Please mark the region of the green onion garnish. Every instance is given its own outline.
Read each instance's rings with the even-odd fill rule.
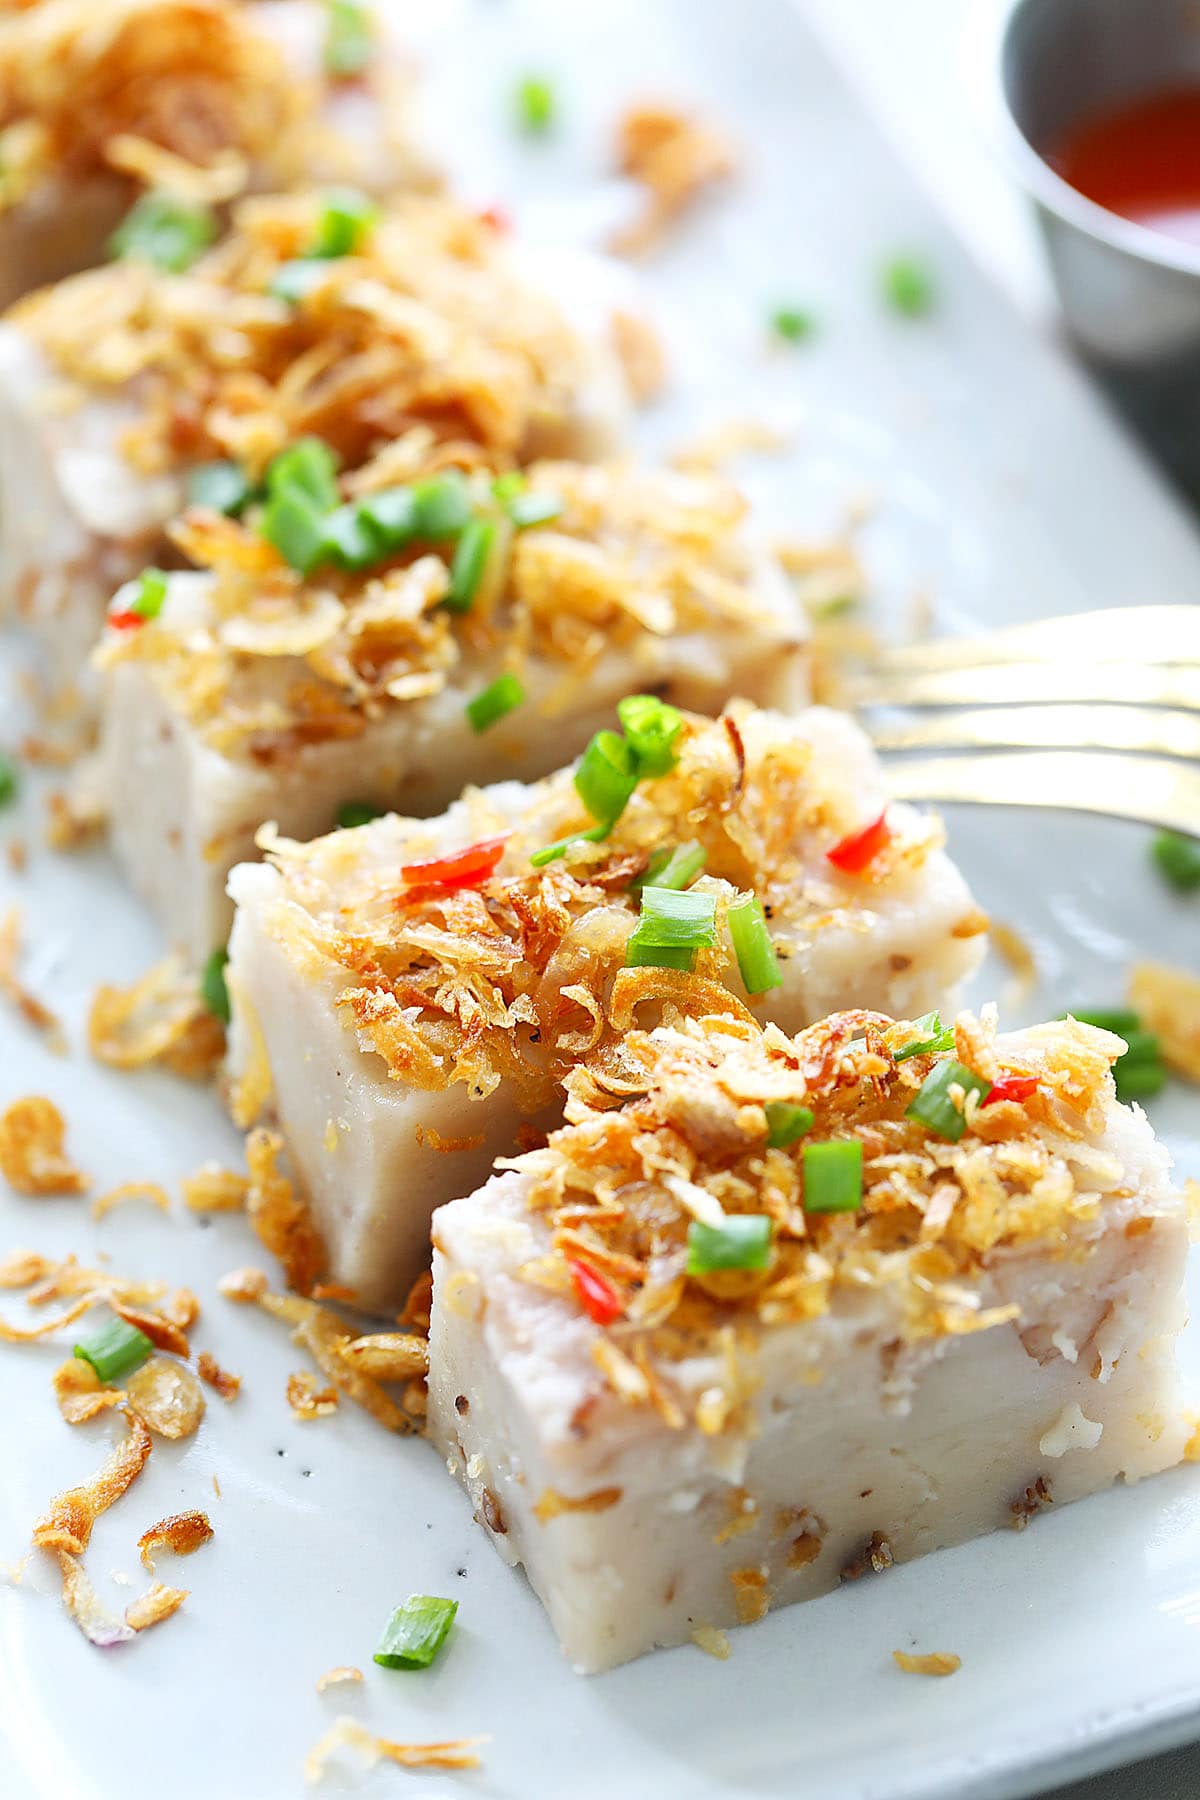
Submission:
[[[289,260],[280,265],[269,282],[267,291],[271,296],[294,306],[308,297],[329,274],[327,258],[309,257]]]
[[[1128,1058],[1120,1057],[1113,1068],[1117,1099],[1122,1102],[1151,1097],[1161,1092],[1167,1081],[1167,1071],[1162,1063],[1149,1061],[1128,1066]]]
[[[482,733],[521,705],[526,697],[520,681],[511,671],[506,671],[466,705],[465,712],[475,733]]]
[[[338,829],[354,829],[385,815],[383,809],[363,801],[351,801],[339,806],[336,817]]]
[[[379,538],[356,504],[348,503],[336,508],[324,517],[322,529],[324,554],[344,569],[358,571],[371,567],[380,560]]]
[[[1200,887],[1200,840],[1174,831],[1165,830],[1158,833],[1152,842],[1152,856],[1158,868],[1167,881],[1180,892],[1189,893]]]
[[[627,942],[626,966],[655,966],[690,971],[698,948],[712,946],[715,941],[716,895],[708,893],[647,887],[642,889],[640,918]]]
[[[356,189],[344,187],[326,190],[322,195],[322,209],[318,219],[316,236],[308,252],[311,257],[330,259],[351,255],[359,248],[378,217],[378,208],[373,201]]]
[[[963,1090],[962,1107],[971,1093],[978,1094],[981,1100],[990,1092],[991,1082],[975,1074],[953,1058],[947,1058],[937,1064],[927,1077],[906,1111],[906,1116],[920,1122],[937,1135],[954,1143],[960,1140],[966,1128],[964,1112],[956,1105],[949,1091],[953,1085]]]
[[[637,940],[636,930],[627,943],[626,966],[663,968],[689,973],[694,970],[695,950],[685,946],[671,946]]]
[[[533,135],[544,135],[553,128],[557,111],[554,92],[550,84],[545,78],[531,75],[525,77],[518,83],[515,94],[515,102],[518,124],[523,131]]]
[[[641,886],[680,890],[686,888],[704,869],[707,854],[699,843],[691,842],[669,851],[656,852],[642,880]]]
[[[812,1110],[800,1104],[781,1102],[767,1102],[764,1107],[767,1123],[767,1146],[774,1148],[784,1148],[805,1136],[815,1122]]]
[[[601,730],[595,734],[580,758],[574,777],[574,785],[588,812],[596,819],[609,826],[620,816],[637,786],[639,775],[638,761],[632,746],[621,736],[610,730]]]
[[[503,500],[508,516],[516,530],[526,529],[546,524],[559,517],[565,509],[565,503],[561,496],[545,491],[519,492]]]
[[[184,201],[164,193],[147,192],[138,199],[110,239],[108,247],[110,255],[117,259],[143,262],[166,272],[179,273],[185,271],[215,238],[217,231],[216,217],[207,206]]]
[[[756,995],[780,986],[783,980],[781,968],[770,937],[761,903],[753,893],[745,893],[728,906],[726,915],[741,977],[749,995]]]
[[[414,505],[413,534],[423,539],[438,540],[455,536],[461,532],[471,518],[472,510],[470,492],[461,474],[456,471],[449,472],[414,485],[411,491]]]
[[[1134,1011],[1127,1009],[1101,1009],[1074,1011],[1060,1015],[1062,1019],[1071,1017],[1080,1022],[1124,1038],[1140,1029],[1140,1016]]]
[[[10,756],[0,750],[0,806],[11,804],[17,796],[19,785],[17,766]]]
[[[299,439],[275,457],[267,469],[266,482],[268,493],[272,495],[290,489],[299,489],[325,513],[338,505],[339,495],[336,479],[337,459],[329,445],[316,436],[306,436]]]
[[[144,620],[153,620],[159,617],[167,595],[167,576],[157,568],[146,568],[139,577],[137,594],[131,602],[128,610]]]
[[[490,519],[477,517],[469,520],[459,535],[451,565],[449,587],[442,603],[449,611],[461,613],[469,611],[474,602],[483,579],[496,537],[496,524]]]
[[[938,1012],[932,1011],[912,1022],[912,1027],[919,1036],[892,1052],[893,1061],[897,1063],[917,1055],[941,1053],[954,1047],[955,1037],[953,1028],[944,1028]]]
[[[120,1379],[141,1365],[153,1351],[153,1342],[138,1329],[118,1316],[83,1342],[74,1346],[74,1356],[90,1365],[101,1382],[107,1384]]]
[[[625,735],[637,758],[639,776],[660,776],[670,771],[677,761],[676,742],[682,730],[683,720],[676,708],[653,695],[630,695],[621,700],[617,708],[618,716]]]
[[[543,867],[563,857],[570,846],[578,842],[599,842],[608,837],[612,828],[611,822],[602,822],[596,826],[573,833],[544,847],[531,855],[530,862],[532,867]]]
[[[802,309],[784,306],[776,309],[771,313],[770,324],[773,334],[785,341],[792,343],[799,342],[811,335],[815,327],[815,321],[812,314]]]
[[[370,8],[356,0],[329,0],[323,59],[326,72],[343,80],[361,74],[371,59],[373,44]]]
[[[863,1148],[860,1139],[806,1143],[802,1149],[804,1180],[804,1211],[814,1213],[855,1211],[861,1206],[863,1194]]]
[[[225,1024],[229,1024],[231,1013],[229,996],[225,975],[225,969],[229,959],[227,950],[223,946],[213,951],[205,963],[201,975],[200,987],[201,995],[208,1010]]]
[[[524,474],[519,470],[509,470],[495,477],[492,482],[492,493],[496,499],[505,505],[514,497],[526,491],[527,483]]]
[[[458,1609],[458,1602],[440,1597],[413,1595],[394,1611],[386,1626],[373,1660],[382,1667],[408,1670],[426,1668],[434,1661],[448,1634]]]
[[[287,564],[306,576],[328,557],[329,549],[325,531],[326,515],[301,489],[287,488],[271,497],[264,508],[260,524],[260,533],[280,552]]]
[[[933,307],[936,295],[932,274],[927,265],[913,256],[901,255],[891,259],[882,267],[881,278],[883,297],[892,309],[908,317],[916,317],[928,313]]]
[[[254,489],[236,463],[229,460],[215,460],[193,468],[187,476],[187,498],[190,504],[206,508],[236,518],[254,496]]]
[[[1112,1064],[1117,1098],[1121,1102],[1151,1097],[1162,1091],[1167,1081],[1167,1071],[1162,1062],[1160,1041],[1156,1035],[1141,1028],[1140,1015],[1131,1009],[1106,1009],[1102,1008],[1060,1015],[1117,1035],[1125,1040],[1128,1049]]]
[[[686,1274],[697,1275],[723,1270],[761,1270],[769,1264],[773,1220],[766,1215],[728,1214],[719,1227],[693,1220],[688,1229]]]
[[[380,557],[404,546],[416,535],[418,504],[413,488],[397,487],[378,491],[361,499],[358,504],[358,511],[361,522],[378,538]]]

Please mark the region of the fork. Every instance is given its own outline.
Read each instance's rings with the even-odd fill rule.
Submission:
[[[872,741],[886,755],[889,786],[898,798],[1060,808],[1134,820],[1200,836],[1200,606],[1147,605],[1066,615],[967,638],[949,638],[882,651],[849,692],[849,703],[864,713]]]

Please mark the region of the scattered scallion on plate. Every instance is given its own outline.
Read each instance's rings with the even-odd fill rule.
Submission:
[[[150,191],[140,196],[109,240],[109,252],[115,259],[146,263],[167,273],[180,273],[186,270],[214,240],[217,234],[217,220],[209,207],[157,191]]]
[[[349,801],[338,807],[336,822],[339,829],[355,829],[385,815],[383,809],[363,801]]]
[[[1074,1011],[1069,1015],[1080,1022],[1111,1033],[1124,1039],[1128,1049],[1114,1062],[1113,1071],[1117,1097],[1122,1103],[1153,1097],[1165,1087],[1168,1075],[1161,1057],[1160,1041],[1156,1035],[1143,1029],[1140,1015],[1132,1009],[1103,1008],[1084,1011]]]
[[[863,1194],[863,1148],[860,1139],[847,1139],[804,1144],[802,1150],[804,1185],[803,1207],[806,1212],[821,1213],[856,1211],[861,1206]]]
[[[456,471],[447,472],[415,484],[411,490],[413,501],[413,536],[434,541],[455,537],[463,531],[472,516],[470,491],[462,475]]]
[[[1162,830],[1152,840],[1151,853],[1156,866],[1170,885],[1182,893],[1190,893],[1200,888],[1200,839],[1169,830]]]
[[[118,1316],[82,1342],[74,1346],[74,1356],[90,1365],[101,1382],[105,1384],[120,1380],[138,1367],[150,1356],[154,1347],[150,1338]]]
[[[160,614],[167,595],[167,578],[163,571],[151,567],[143,571],[138,579],[137,591],[129,606],[129,611],[147,621],[156,619]]]
[[[229,997],[225,974],[225,969],[228,962],[228,952],[223,946],[211,952],[203,967],[200,984],[201,995],[208,1010],[225,1024],[229,1024],[231,1013]]]
[[[515,529],[524,530],[549,523],[558,518],[565,509],[565,503],[561,496],[545,490],[534,490],[514,494],[502,503]]]
[[[293,306],[306,299],[329,274],[328,259],[313,256],[293,259],[279,265],[268,284],[267,292],[273,297]]]
[[[814,1115],[811,1109],[800,1104],[784,1102],[767,1102],[764,1109],[767,1123],[767,1146],[773,1148],[784,1148],[796,1142],[807,1134],[814,1122]]]
[[[593,818],[610,826],[620,816],[637,786],[639,771],[636,754],[627,740],[614,731],[605,729],[595,734],[580,757],[574,776],[574,785],[584,805]]]
[[[744,893],[728,906],[726,915],[731,937],[741,976],[748,995],[757,995],[781,986],[783,978],[781,968],[767,927],[761,902],[754,893]]]
[[[801,308],[786,305],[775,308],[770,315],[770,329],[774,336],[787,343],[798,343],[809,337],[815,329],[815,319],[811,313]]]
[[[611,833],[612,822],[606,821],[589,828],[572,833],[543,847],[531,855],[530,862],[532,867],[543,867],[564,857],[568,849],[577,842],[601,842]]]
[[[917,1055],[940,1053],[953,1048],[956,1039],[953,1028],[944,1028],[938,1012],[934,1011],[924,1015],[912,1022],[912,1028],[918,1035],[907,1043],[892,1051],[893,1060],[898,1063]]]
[[[323,57],[326,72],[340,79],[349,79],[362,73],[372,58],[373,38],[370,8],[358,0],[327,0],[328,7]]]
[[[385,1627],[373,1660],[381,1666],[392,1669],[416,1670],[429,1667],[441,1650],[458,1610],[457,1601],[434,1596],[412,1595],[393,1612]]]
[[[769,1264],[773,1220],[767,1215],[727,1214],[719,1226],[693,1220],[688,1229],[686,1271],[689,1276],[720,1271],[762,1270]]]
[[[681,890],[687,888],[703,870],[706,862],[706,852],[699,843],[690,842],[672,849],[664,848],[655,852],[640,883],[642,887],[654,887]]]
[[[19,789],[19,780],[16,762],[6,753],[0,750],[0,806],[10,805],[15,799]]]
[[[527,696],[517,676],[510,671],[505,671],[468,703],[465,709],[469,722],[476,733],[482,733],[522,705]]]
[[[918,317],[930,313],[935,303],[936,295],[933,275],[928,265],[917,257],[909,254],[895,255],[883,265],[881,272],[881,285],[883,297],[892,310],[906,317]]]
[[[346,187],[326,189],[321,196],[321,209],[318,219],[315,239],[306,252],[309,257],[334,259],[353,254],[359,248],[379,216],[377,204],[357,189]]]
[[[237,517],[254,496],[254,489],[236,462],[225,459],[219,459],[194,467],[188,474],[186,488],[188,504],[207,508],[230,517]]]
[[[496,523],[489,519],[475,516],[466,523],[459,534],[451,564],[450,584],[442,603],[450,611],[460,613],[468,612],[473,605],[485,575],[496,537]]]
[[[625,737],[637,759],[639,776],[659,776],[671,771],[677,759],[676,744],[683,727],[682,717],[677,709],[653,695],[637,694],[624,697],[618,704],[617,712]]]
[[[530,74],[520,79],[516,86],[514,99],[517,121],[522,131],[533,136],[545,135],[553,129],[557,115],[556,97],[549,81],[543,76]]]
[[[627,942],[626,961],[630,967],[662,967],[690,972],[698,949],[713,946],[716,935],[716,895],[710,893],[651,887],[642,889],[640,918]]]
[[[977,1075],[951,1056],[935,1064],[907,1109],[906,1116],[923,1124],[936,1135],[953,1142],[959,1142],[966,1129],[965,1105],[970,1095],[975,1092],[981,1100],[986,1097],[991,1085],[989,1081]],[[957,1104],[952,1088],[961,1089],[962,1098]]]

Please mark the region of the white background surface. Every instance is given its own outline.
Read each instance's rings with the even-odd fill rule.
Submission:
[[[109,1255],[121,1271],[189,1279],[206,1308],[196,1343],[247,1377],[239,1402],[213,1410],[196,1442],[156,1453],[146,1478],[99,1527],[88,1566],[108,1600],[127,1598],[109,1572],[137,1573],[131,1543],[150,1520],[187,1505],[211,1508],[218,1537],[188,1564],[159,1570],[193,1589],[186,1611],[144,1642],[99,1658],[66,1624],[43,1568],[15,1592],[0,1585],[0,1725],[9,1736],[1,1800],[297,1800],[301,1754],[340,1709],[398,1737],[491,1731],[486,1771],[465,1782],[379,1771],[367,1792],[508,1800],[782,1796],[835,1800],[1005,1800],[1027,1789],[1011,1762],[1102,1755],[1105,1742],[1129,1728],[1168,1733],[1200,1693],[1197,1472],[1187,1469],[906,1568],[737,1634],[733,1660],[720,1666],[685,1647],[588,1683],[568,1674],[529,1592],[499,1562],[423,1445],[393,1443],[349,1410],[312,1426],[292,1421],[283,1381],[303,1360],[271,1321],[228,1308],[213,1293],[218,1275],[254,1254],[242,1222],[165,1219],[131,1209],[90,1228],[76,1203],[0,1199],[0,1242]],[[646,422],[645,441],[672,441],[697,420],[775,414],[796,425],[795,455],[751,472],[779,524],[835,523],[865,487],[879,503],[863,542],[884,624],[903,631],[913,595],[927,593],[946,628],[1136,598],[1150,568],[1157,597],[1195,597],[1200,571],[1196,536],[1094,412],[1078,380],[1025,337],[811,56],[783,5],[725,0],[479,0],[468,8],[470,56],[438,95],[460,162],[481,196],[514,203],[528,229],[589,239],[596,216],[621,199],[598,175],[613,113],[638,88],[706,97],[755,149],[738,195],[708,211],[645,276],[670,338],[683,401]],[[131,1177],[177,1181],[206,1157],[237,1157],[211,1095],[169,1080],[99,1072],[79,1048],[87,999],[99,979],[130,979],[159,952],[155,936],[99,852],[70,863],[38,855],[20,899],[36,944],[29,975],[63,1006],[77,1051],[64,1066],[0,1018],[0,1102],[39,1089],[60,1098],[98,1188]],[[1112,999],[1139,944],[1185,963],[1196,917],[1149,881],[1142,832],[1096,822],[962,813],[951,820],[953,848],[999,918],[1019,921],[1037,952],[1043,985],[1024,1013]],[[105,1429],[69,1433],[47,1402],[55,1352],[5,1354],[6,1434],[0,1461],[0,1559],[16,1555],[48,1493],[93,1468]],[[408,1679],[369,1668],[370,1650],[395,1599],[412,1590],[455,1594],[464,1602],[454,1644],[430,1676]],[[954,66],[941,0],[920,54],[921,3],[906,0],[903,46],[887,37],[900,6],[876,7],[875,80],[911,96],[926,146],[932,99],[913,84],[922,68]],[[941,290],[937,317],[914,328],[880,308],[872,273],[881,256],[905,244],[932,254]],[[536,62],[561,80],[569,121],[549,153],[513,142],[504,98],[514,73]],[[795,355],[769,350],[761,324],[771,301],[793,295],[821,313],[821,334]],[[940,1684],[898,1675],[889,1650],[912,1644],[961,1652],[962,1673]],[[1193,1097],[1176,1090],[1154,1114],[1189,1172],[1200,1172]],[[337,1661],[369,1670],[363,1695],[314,1695],[315,1676]],[[871,41],[865,0],[844,0],[837,26]],[[994,965],[980,995],[1004,985]]]

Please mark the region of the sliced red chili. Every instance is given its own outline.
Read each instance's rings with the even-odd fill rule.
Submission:
[[[502,856],[509,832],[494,838],[477,843],[451,855],[427,859],[403,866],[400,871],[402,879],[413,888],[444,890],[479,884],[493,874]],[[412,893],[404,895],[405,899],[413,897]]]
[[[979,1105],[986,1107],[1004,1101],[1022,1102],[1030,1098],[1039,1086],[1039,1079],[1035,1076],[1010,1076],[1001,1079],[995,1083]]]
[[[842,873],[855,874],[862,873],[889,842],[892,834],[886,820],[886,809],[878,817],[860,830],[845,837],[826,853],[827,860]]]
[[[625,1310],[620,1295],[607,1279],[585,1262],[571,1259],[567,1262],[573,1287],[582,1307],[596,1323],[603,1326],[613,1323]]]
[[[494,204],[479,211],[477,215],[479,221],[499,233],[506,233],[512,230],[512,220],[510,214],[501,206]]]
[[[107,614],[107,624],[112,628],[123,631],[139,627],[147,623],[144,615],[131,609],[114,611]]]

